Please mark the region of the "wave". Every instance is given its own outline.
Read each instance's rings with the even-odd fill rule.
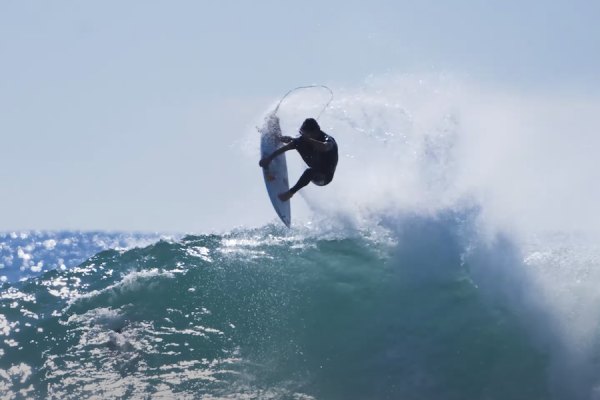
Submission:
[[[51,270],[25,281],[3,285],[0,300],[3,315],[0,332],[6,345],[0,360],[0,380],[8,399],[23,395],[36,398],[118,397],[239,398],[488,398],[545,398],[589,394],[590,382],[552,375],[563,352],[556,350],[558,334],[546,331],[546,342],[530,326],[532,316],[541,332],[552,327],[542,310],[526,300],[526,282],[503,269],[524,267],[518,251],[505,240],[493,245],[473,242],[473,216],[467,212],[440,214],[434,218],[406,217],[384,236],[367,231],[323,238],[320,232],[303,228],[288,233],[275,226],[216,235],[187,236],[179,241],[161,241],[146,247],[125,251],[105,250],[75,268]],[[583,363],[570,364],[582,371]],[[490,288],[507,290],[497,294]]]

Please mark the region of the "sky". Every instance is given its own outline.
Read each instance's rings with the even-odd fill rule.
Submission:
[[[596,96],[600,87],[600,2],[586,1],[319,1],[288,2],[278,1],[5,1],[0,2],[0,159],[0,231],[33,229],[132,230],[157,232],[204,232],[265,223],[274,218],[256,161],[245,150],[247,138],[265,112],[290,88],[308,84],[326,84],[336,88],[358,87],[369,77],[390,74],[447,74],[520,93],[584,98]]]

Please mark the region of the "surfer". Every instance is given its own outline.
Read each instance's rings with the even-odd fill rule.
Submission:
[[[335,139],[321,130],[316,120],[312,118],[309,118],[304,121],[299,130],[300,136],[296,138],[288,136],[282,136],[281,141],[287,144],[278,149],[268,156],[260,160],[259,166],[266,168],[275,157],[289,150],[296,149],[308,166],[296,184],[289,191],[278,194],[279,200],[287,201],[299,190],[309,184],[311,181],[318,186],[324,186],[328,184],[332,181],[338,161],[338,148]]]

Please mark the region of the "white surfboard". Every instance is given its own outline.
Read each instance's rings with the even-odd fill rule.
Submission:
[[[270,200],[277,214],[285,225],[289,228],[291,223],[291,216],[290,201],[283,202],[278,198],[278,194],[288,191],[289,187],[286,158],[284,153],[273,159],[267,168],[262,168],[265,183]],[[278,117],[274,112],[266,117],[263,127],[259,129],[261,136],[261,159],[271,154],[277,149],[284,145],[281,140],[282,135]]]

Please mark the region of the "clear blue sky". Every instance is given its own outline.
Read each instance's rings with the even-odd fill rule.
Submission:
[[[163,231],[203,231],[259,221],[270,212],[257,164],[242,157],[235,147],[264,110],[287,89],[309,82],[343,86],[359,85],[367,76],[389,73],[449,73],[489,84],[541,93],[560,89],[583,94],[597,93],[600,86],[600,2],[588,1],[298,1],[6,1],[0,2],[0,158],[0,230],[27,229],[105,229]],[[260,196],[264,204],[247,204]]]

